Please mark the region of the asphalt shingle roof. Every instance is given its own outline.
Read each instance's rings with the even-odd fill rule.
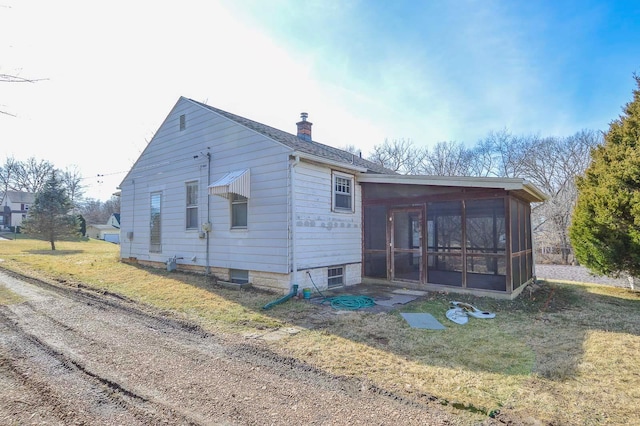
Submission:
[[[35,194],[33,193],[18,191],[7,191],[6,193],[7,197],[11,200],[12,203],[16,203],[33,204],[35,201]]]
[[[295,150],[347,165],[353,165],[368,169],[367,173],[396,174],[395,172],[380,165],[362,158],[349,152],[314,141],[307,141],[302,139],[297,136],[272,127],[219,109],[191,99],[189,100],[218,114],[285,145]]]

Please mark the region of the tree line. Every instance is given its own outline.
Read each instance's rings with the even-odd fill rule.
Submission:
[[[569,238],[569,230],[573,209],[577,199],[576,177],[582,175],[589,164],[591,150],[602,144],[602,134],[596,131],[584,130],[567,137],[543,137],[534,135],[524,136],[503,130],[491,132],[473,146],[469,147],[462,143],[449,141],[436,143],[433,147],[418,147],[409,139],[386,140],[381,144],[375,146],[367,158],[401,174],[413,174],[442,176],[511,177],[526,178],[550,196],[547,201],[533,206],[532,211],[533,232],[539,249],[549,253],[563,263],[571,262],[573,252]],[[71,166],[63,170],[55,168],[50,162],[32,157],[22,162],[8,156],[0,167],[0,198],[8,190],[36,193],[41,192],[50,176],[55,173],[61,187],[66,191],[73,213],[81,215],[86,223],[104,224],[113,213],[120,213],[119,196],[103,201],[84,197],[83,178],[77,167]],[[352,146],[345,149],[356,152]]]
[[[573,253],[569,237],[569,230],[573,211],[578,195],[575,179],[583,174],[591,162],[591,151],[603,143],[602,133],[591,130],[582,130],[570,136],[563,137],[514,134],[506,129],[492,132],[472,146],[452,141],[437,142],[433,147],[418,147],[409,139],[385,140],[381,145],[376,145],[366,158],[398,173],[418,175],[523,178],[534,184],[550,197],[546,202],[534,205],[532,209],[533,232],[539,249],[552,255],[563,263],[570,263]],[[345,148],[355,153],[354,146]]]
[[[6,157],[4,163],[0,165],[0,205],[7,191],[16,191],[34,193],[43,192],[51,176],[55,175],[59,185],[65,192],[69,200],[72,213],[82,215],[86,223],[102,224],[106,223],[112,213],[120,213],[119,197],[113,197],[109,200],[103,201],[84,197],[85,191],[84,179],[77,166],[70,166],[63,169],[58,169],[49,161],[32,157],[22,161],[11,157]]]

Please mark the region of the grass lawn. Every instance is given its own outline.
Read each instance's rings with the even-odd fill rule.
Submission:
[[[417,399],[435,397],[446,408],[460,415],[461,423],[474,424],[498,409],[519,423],[586,424],[635,424],[640,416],[640,293],[626,289],[584,284],[545,283],[531,295],[527,291],[513,302],[432,292],[426,297],[403,306],[402,312],[429,312],[447,327],[443,331],[411,329],[397,312],[368,314],[366,310],[342,314],[302,300],[292,300],[266,311],[260,308],[277,296],[257,291],[234,291],[215,286],[207,277],[193,274],[173,273],[118,262],[118,245],[93,240],[84,242],[58,242],[56,252],[50,252],[48,243],[27,239],[12,241],[0,241],[0,267],[32,276],[73,285],[81,284],[116,293],[197,322],[213,333],[260,335],[279,328],[295,326],[303,331],[282,339],[262,342],[274,350],[335,374],[365,378],[387,391]],[[451,299],[466,301],[497,314],[494,320],[471,319],[467,325],[457,326],[443,316]],[[20,303],[20,299],[0,286],[0,304]]]

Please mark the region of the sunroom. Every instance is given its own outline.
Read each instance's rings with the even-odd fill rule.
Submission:
[[[515,298],[535,276],[531,227],[531,203],[543,202],[547,197],[532,184],[522,179],[378,175],[366,175],[359,178],[362,189],[363,221],[363,282],[390,283],[413,289],[452,291],[505,298]]]

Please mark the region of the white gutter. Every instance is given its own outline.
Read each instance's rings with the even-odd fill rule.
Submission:
[[[327,158],[306,153],[299,151],[294,151],[291,155],[299,159],[303,159],[327,165],[355,171],[364,173],[368,171],[367,168],[356,165],[328,159]]]

